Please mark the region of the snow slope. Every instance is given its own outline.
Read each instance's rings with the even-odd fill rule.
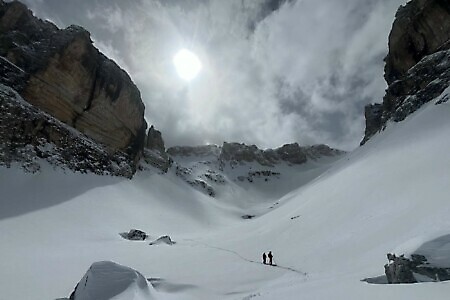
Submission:
[[[221,161],[217,155],[202,156],[198,155],[184,156],[171,156],[175,163],[168,171],[178,176],[187,182],[203,182],[214,193],[214,197],[219,204],[225,204],[235,209],[237,215],[247,215],[256,216],[266,213],[269,207],[268,203],[273,203],[282,196],[299,187],[304,185],[318,177],[327,170],[337,161],[344,157],[345,153],[327,156],[323,155],[315,158],[309,157],[306,163],[298,164],[291,164],[284,161],[276,163],[271,166],[261,165],[255,161],[251,162]],[[199,190],[205,192],[199,185],[192,185]]]
[[[133,300],[149,300],[153,299],[146,278],[144,278],[142,274],[128,267],[122,266],[113,262],[105,261],[94,263],[89,269],[80,281],[74,292],[75,299],[80,300],[107,300],[115,298]]]
[[[432,254],[434,262],[449,262],[448,235],[450,231],[450,138],[450,102],[437,105],[431,102],[402,122],[390,124],[387,129],[314,180],[276,200],[277,205],[267,204],[267,213],[250,220],[236,218],[236,201],[217,201],[193,189],[171,174],[165,176],[150,172],[142,173],[132,180],[74,174],[62,174],[58,171],[47,170],[39,174],[23,174],[19,169],[0,169],[0,230],[2,237],[0,248],[0,299],[52,299],[68,296],[93,262],[108,260],[131,267],[145,276],[156,290],[151,295],[157,299],[449,299],[450,282],[433,282],[410,285],[373,285],[360,281],[365,278],[382,275],[387,251],[407,255],[421,249]],[[133,228],[144,230],[150,235],[149,241],[163,235],[169,235],[177,244],[148,246],[148,241],[126,241],[117,234]],[[277,267],[260,264],[261,252],[273,250]]]

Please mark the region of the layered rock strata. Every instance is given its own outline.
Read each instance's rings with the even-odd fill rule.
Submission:
[[[144,108],[139,91],[126,72],[101,53],[94,47],[89,32],[78,26],[71,26],[62,30],[49,22],[38,19],[22,4],[16,1],[8,3],[0,0],[0,70],[4,70],[0,77],[0,82],[15,89],[26,101],[105,146],[109,153],[124,152],[129,158],[132,165],[136,164],[144,145],[146,125],[144,118]]]
[[[10,167],[11,165],[16,164],[29,172],[39,172],[44,164],[48,163],[52,166],[84,173],[88,172],[103,175],[112,175],[132,178],[134,171],[127,157],[120,152],[112,154],[108,152],[106,148],[53,117],[28,103],[12,89],[0,84],[0,166]]]

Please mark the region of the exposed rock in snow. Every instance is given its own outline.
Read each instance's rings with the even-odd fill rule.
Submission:
[[[155,240],[149,243],[149,245],[157,245],[162,244],[173,245],[177,242],[175,242],[169,237],[171,236],[166,235],[164,236],[162,236]]]
[[[430,264],[424,255],[412,254],[410,259],[406,258],[403,256],[398,257],[392,256],[392,263],[384,265],[386,278],[388,283],[414,283],[424,281],[445,281],[450,280],[450,268],[438,267]]]
[[[402,256],[398,257],[393,256],[393,262],[385,265],[384,268],[388,283],[415,283],[416,281],[414,277],[413,272],[417,264]]]
[[[404,255],[399,256],[389,253],[387,255],[388,263],[384,265],[385,276],[380,276],[373,278],[367,278],[363,280],[369,283],[382,284],[388,284],[427,282],[446,281],[450,280],[450,233],[433,239],[424,243],[418,248],[408,258]]]
[[[145,232],[137,229],[131,229],[128,233],[124,232],[119,234],[125,239],[132,240],[145,240],[148,236]]]
[[[139,166],[140,170],[147,170],[149,165],[150,166],[159,169],[162,173],[166,173],[172,164],[173,162],[171,158],[165,153],[161,153],[160,151],[156,150],[152,150],[145,148],[144,147],[143,153],[143,157]]]
[[[134,269],[108,261],[94,262],[89,269],[77,285],[70,296],[70,300],[108,300],[112,299],[117,300],[147,300],[154,299],[150,289],[144,276]]]

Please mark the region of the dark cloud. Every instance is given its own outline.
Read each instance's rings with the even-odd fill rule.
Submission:
[[[289,3],[287,4],[292,3],[296,1],[297,0],[266,0],[261,2],[259,8],[259,12],[256,14],[254,19],[249,19],[248,22],[248,28],[250,32],[253,32],[256,28],[258,23],[265,19],[268,16],[281,8],[284,4]],[[250,1],[255,1],[253,0],[242,0],[242,5],[244,9]]]
[[[225,140],[259,144],[263,147],[275,147],[287,142],[314,143],[327,143],[332,146],[349,149],[357,146],[364,130],[363,108],[366,103],[381,101],[385,88],[382,59],[387,53],[387,38],[396,8],[406,0],[199,0],[154,0],[142,1],[98,0],[24,0],[40,17],[50,19],[63,28],[71,24],[80,24],[90,31],[97,47],[128,71],[140,89],[146,108],[146,120],[161,130],[168,145],[183,144],[220,143]],[[172,63],[173,55],[181,48],[189,48],[198,55],[204,65],[199,77],[188,83],[178,79]]]

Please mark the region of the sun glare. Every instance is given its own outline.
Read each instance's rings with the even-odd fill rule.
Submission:
[[[174,56],[173,61],[174,65],[179,76],[183,79],[189,81],[195,78],[198,74],[202,68],[202,65],[198,57],[192,52],[186,49],[182,49]]]

